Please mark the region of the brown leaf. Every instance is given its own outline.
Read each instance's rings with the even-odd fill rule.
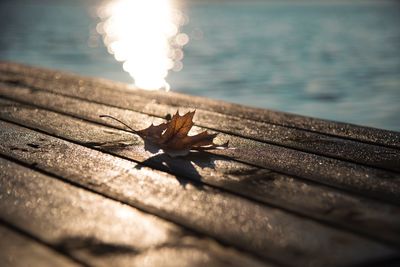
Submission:
[[[124,123],[110,116],[104,115],[100,117],[107,117],[115,119],[126,126],[143,139],[157,146],[172,156],[180,156],[187,155],[190,150],[199,150],[222,149],[228,147],[228,142],[224,144],[220,145],[215,144],[213,141],[217,134],[210,134],[206,131],[190,137],[188,134],[194,124],[193,119],[195,111],[186,113],[182,117],[177,110],[175,115],[168,121],[159,125],[151,125],[147,128],[139,131],[134,130]]]

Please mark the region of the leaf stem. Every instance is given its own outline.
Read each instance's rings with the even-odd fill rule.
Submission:
[[[101,115],[98,117],[103,118],[109,118],[114,120],[122,124],[129,129],[134,133],[136,134],[138,132],[132,128],[128,125],[122,121],[116,118],[109,115]]]

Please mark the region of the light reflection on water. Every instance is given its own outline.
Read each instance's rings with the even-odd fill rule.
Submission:
[[[180,71],[182,68],[182,63],[183,55],[182,48],[189,40],[187,34],[178,32],[180,28],[185,22],[185,18],[175,2],[171,0],[115,0],[108,1],[99,7],[97,14],[101,20],[96,29],[101,35],[109,53],[113,54],[116,60],[123,62],[123,69],[131,75],[134,80],[137,87],[151,90],[163,88],[169,90],[169,84],[165,81],[169,70]]]
[[[185,4],[182,8],[173,2],[164,2],[171,8],[168,14],[176,14],[176,9],[182,10],[191,19],[184,27],[179,26],[187,19],[181,17],[178,24],[178,34],[174,37],[165,37],[163,44],[169,38],[169,58],[164,50],[160,61],[173,58],[175,71],[182,67],[183,48],[174,44],[174,38],[186,43],[188,35],[178,35],[181,31],[189,35],[190,41],[184,48],[184,69],[179,72],[169,71],[167,78],[158,78],[157,84],[146,87],[166,86],[165,79],[171,84],[171,90],[265,108],[400,131],[400,49],[400,1],[312,1],[307,4],[300,1],[227,1],[174,0]],[[131,83],[132,77],[122,70],[122,64],[106,51],[101,36],[95,31],[100,19],[95,15],[99,10],[100,0],[77,1],[65,0],[19,0],[15,1],[0,1],[0,23],[2,30],[0,37],[0,59],[69,71],[81,74]],[[148,20],[163,13],[154,0],[140,0],[148,9],[152,2],[153,10],[145,16],[146,8],[142,8],[140,25],[143,29]],[[124,27],[125,38],[133,33],[132,27]],[[102,22],[105,23],[111,14],[104,11]],[[128,21],[135,22],[134,18],[128,17]],[[141,46],[147,47],[140,38]],[[165,68],[160,73],[166,74]],[[131,0],[133,6],[136,0]],[[159,63],[154,65],[158,69]]]

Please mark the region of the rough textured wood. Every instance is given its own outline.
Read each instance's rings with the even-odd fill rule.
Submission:
[[[277,125],[299,129],[352,139],[400,148],[400,133],[396,132],[330,121],[323,120],[292,114],[250,107],[213,100],[200,97],[186,95],[173,92],[167,94],[160,92],[153,92],[138,90],[124,84],[98,79],[91,79],[67,73],[38,68],[34,68],[18,64],[2,63],[0,66],[0,70],[3,74],[1,79],[43,88],[47,88],[51,83],[50,90],[61,91],[67,94],[89,95],[100,91],[108,96],[117,95],[119,96],[124,95],[130,99],[130,105],[133,102],[139,103],[154,102],[181,108],[195,108],[201,110],[206,110],[241,118],[269,123]],[[149,101],[142,100],[144,98],[148,99]]]
[[[2,200],[0,204],[0,214],[1,218],[46,242],[91,265],[100,266],[151,266],[154,262],[159,267],[161,262],[163,266],[263,266],[256,261],[230,249],[226,249],[209,239],[200,238],[177,226],[112,200],[73,186],[0,158],[0,180],[1,184],[0,193]],[[170,256],[174,256],[174,261],[169,260]]]
[[[321,220],[348,228],[375,238],[400,245],[400,208],[358,196],[263,169],[247,165],[216,156],[202,156],[198,153],[185,158],[173,158],[163,155],[155,156],[143,149],[143,142],[135,135],[114,129],[93,124],[52,112],[36,109],[13,102],[0,100],[0,117],[67,139],[104,150],[148,165],[192,180],[199,181],[231,191],[249,198],[297,212]],[[61,153],[68,153],[63,150],[56,150],[58,145],[54,144],[51,151],[33,149],[35,152],[27,163],[31,164],[35,162],[41,166],[40,159],[44,162],[50,162],[54,154]],[[72,167],[63,160],[52,162],[60,169],[76,168],[84,180],[88,171],[85,165]],[[20,155],[18,149],[13,152],[9,151],[10,146],[16,148],[21,146],[32,151],[25,143],[15,143],[3,148],[2,154],[19,155],[17,159],[27,160]],[[104,162],[95,169],[111,170],[112,166],[104,163],[111,159],[92,159],[97,162]],[[114,144],[131,144],[127,147],[119,147]],[[83,105],[87,111],[92,110],[87,106]],[[31,144],[42,146],[31,141]],[[84,153],[81,157],[89,157]],[[78,153],[68,152],[78,156]],[[12,142],[19,142],[13,138]],[[36,156],[41,153],[42,158]],[[66,175],[62,173],[58,175]]]
[[[0,171],[0,221],[49,250],[57,251],[83,264],[98,266],[256,266],[262,264],[275,264],[287,266],[384,266],[398,263],[400,256],[400,133],[251,108],[174,93],[142,91],[123,84],[9,63],[0,63]],[[141,139],[113,121],[100,119],[99,115],[106,114],[121,118],[136,129],[146,128],[151,122],[161,122],[166,114],[175,112],[179,108],[182,112],[197,107],[195,132],[205,127],[219,133],[217,142],[230,141],[232,149],[202,153],[193,153],[183,158],[171,158],[144,143]]]
[[[223,155],[247,163],[271,170],[312,180],[317,182],[326,184],[382,199],[391,201],[395,203],[400,203],[400,174],[390,172],[351,163],[290,149],[224,134],[220,134],[217,139],[222,143],[228,141],[235,150],[216,151],[212,153]],[[123,117],[134,128],[140,129],[146,127],[155,121],[160,121],[156,118],[138,113],[130,114],[125,110],[121,110],[68,98],[61,98],[54,95],[46,94],[40,94],[40,97],[29,97],[34,104],[108,125],[117,125],[113,122],[99,118],[101,114],[110,114],[120,118]],[[135,145],[140,150],[143,145],[137,136],[124,138],[131,146]],[[6,115],[16,117],[11,110],[5,111]],[[90,142],[91,135],[90,134],[85,142]],[[97,140],[98,145],[104,143]],[[45,121],[36,119],[39,123]],[[127,140],[135,138],[133,142]],[[75,129],[72,126],[68,129]],[[202,129],[194,128],[198,131]],[[147,153],[149,157],[152,153]],[[138,153],[130,152],[135,155]]]
[[[271,258],[286,265],[297,266],[342,266],[396,255],[398,252],[387,247],[360,237],[322,225],[305,218],[298,217],[275,208],[262,205],[195,183],[188,182],[183,186],[181,181],[168,174],[141,167],[131,162],[113,157],[54,138],[2,122],[4,144],[1,149],[8,149],[7,154],[13,157],[17,155],[27,163],[36,162],[36,168],[46,167],[48,171],[89,188],[179,223],[228,243],[247,250],[264,258]],[[63,162],[64,166],[58,166],[57,162],[49,162],[49,158],[57,159],[58,151],[53,152],[52,148],[62,148],[64,152],[63,159],[57,160]],[[32,141],[40,147],[29,150],[27,143]],[[97,170],[97,162],[110,163],[102,172],[103,164]],[[83,179],[80,169],[88,168]],[[103,217],[113,221],[108,214]],[[44,157],[41,150],[48,151]],[[21,210],[21,206],[10,210]],[[38,152],[32,157],[32,150]],[[97,214],[101,211],[97,210],[91,213]],[[109,157],[108,161],[100,157]],[[18,140],[12,137],[19,135]],[[16,144],[13,140],[21,143]]]
[[[24,267],[29,266],[52,267],[56,266],[59,267],[77,267],[81,265],[47,247],[28,238],[0,224],[0,266],[5,267]]]
[[[301,130],[242,119],[238,117],[234,117],[203,110],[197,110],[195,117],[195,124],[199,126],[268,143],[280,145],[299,150],[321,155],[345,160],[394,171],[400,171],[400,150],[353,141]],[[29,103],[55,109],[63,108],[63,111],[74,115],[81,116],[82,111],[87,111],[83,107],[85,103],[69,97],[64,97],[41,90],[12,86],[4,83],[0,83],[0,95],[21,101],[28,101]],[[123,99],[109,96],[100,99],[93,98],[91,93],[87,99],[93,100],[136,111],[123,118],[132,118],[136,119],[142,117],[148,118],[137,111],[143,112],[160,117],[176,112],[176,107],[167,106],[151,102],[135,101],[130,101],[130,96]],[[119,109],[119,112],[115,112],[117,116],[125,115],[127,109]],[[96,103],[86,103],[92,106],[91,111],[96,109]],[[181,112],[186,112],[191,109],[180,108]],[[63,105],[66,101],[70,105]],[[91,119],[99,119],[93,117],[93,112]]]

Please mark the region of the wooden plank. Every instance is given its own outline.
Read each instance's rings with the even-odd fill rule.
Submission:
[[[135,135],[128,133],[86,122],[59,114],[16,104],[7,107],[3,105],[0,98],[0,117],[79,143],[97,148],[147,165],[183,177],[215,186],[264,203],[273,205],[320,220],[342,226],[357,232],[388,242],[400,245],[400,209],[397,207],[309,182],[289,176],[222,158],[218,156],[196,153],[184,158],[171,158],[162,154],[154,155],[144,149],[143,141]],[[126,147],[119,147],[114,144],[130,144]],[[64,162],[56,162],[61,168]],[[86,166],[79,171],[85,173]],[[104,165],[104,169],[110,169],[110,166]],[[3,153],[10,153],[6,148]],[[7,101],[7,106],[12,102]],[[52,153],[47,160],[51,159]]]
[[[74,186],[0,158],[0,195],[2,200],[0,204],[0,218],[40,239],[47,243],[88,264],[96,266],[152,266],[152,263],[160,263],[164,266],[195,266],[199,264],[214,266],[266,266],[259,262],[230,248],[225,248],[208,238],[203,238],[168,222],[128,206]]]
[[[197,112],[196,124],[200,126],[257,140],[285,146],[301,150],[332,157],[344,159],[370,165],[398,171],[400,168],[400,154],[399,150],[389,149],[385,150],[384,148],[332,137],[301,130],[264,123],[245,120],[239,117],[228,116],[200,109]],[[177,108],[176,106],[160,105],[160,103],[152,101],[148,99],[141,99],[131,93],[121,95],[121,92],[108,91],[103,94],[97,94],[89,93],[90,89],[86,89],[87,92],[64,91],[64,85],[54,85],[50,82],[35,84],[35,87],[82,98],[103,103],[108,103],[115,106],[147,113],[151,115],[162,117],[169,112],[174,112]],[[376,153],[379,149],[382,153]]]
[[[29,266],[52,267],[56,266],[59,267],[76,267],[81,265],[45,246],[4,226],[5,225],[0,224],[0,266],[5,267],[24,267]]]
[[[247,121],[237,117],[232,117],[198,109],[195,116],[195,122],[197,125],[211,129],[216,129],[223,132],[274,144],[280,145],[312,153],[345,160],[394,171],[400,171],[400,150],[343,139],[336,138],[329,136],[296,129],[278,126],[257,122]],[[83,103],[80,101],[43,91],[20,87],[11,86],[0,82],[0,95],[9,98],[34,104],[45,107],[56,108],[60,106],[54,103],[66,102],[73,103],[79,107],[76,103]],[[174,107],[163,106],[155,103],[139,102],[140,107],[136,109],[159,117],[166,114],[177,112]],[[71,110],[71,105],[67,105],[63,111],[77,116],[81,115],[75,109]],[[144,116],[138,112],[130,112],[129,117],[135,118]],[[120,99],[113,99],[107,98],[108,102],[118,105]],[[127,111],[119,109],[119,116]],[[139,104],[128,105],[131,109]],[[96,103],[91,103],[92,108],[96,106]],[[181,112],[186,112],[186,109],[181,109]]]
[[[299,217],[275,208],[259,204],[194,182],[184,181],[172,175],[150,169],[122,159],[93,150],[7,123],[0,122],[1,131],[1,153],[34,165],[39,168],[63,177],[68,180],[101,193],[151,212],[227,243],[251,252],[263,258],[270,259],[289,266],[343,266],[396,255],[398,251],[370,240],[320,224],[305,218]]]
[[[67,73],[4,62],[0,64],[0,70],[3,74],[1,80],[5,81],[7,80],[17,84],[23,84],[43,88],[48,88],[52,90],[75,95],[86,96],[101,91],[103,95],[118,95],[125,94],[128,98],[130,107],[134,103],[148,103],[153,101],[159,104],[163,104],[179,108],[185,107],[211,111],[235,117],[277,125],[315,132],[377,144],[400,148],[400,133],[398,132],[384,130],[350,124],[318,119],[292,114],[250,107],[213,100],[202,97],[191,96],[173,92],[165,93],[157,91],[150,92],[143,90],[139,90],[125,84],[109,81],[102,79],[93,79]],[[145,97],[149,101],[144,101]]]
[[[399,174],[368,167],[290,149],[224,134],[219,134],[218,138],[220,143],[229,141],[234,150],[213,151],[212,153],[230,157],[239,161],[282,173],[308,179],[351,191],[400,204],[400,178]],[[18,101],[28,102],[35,105],[83,118],[92,121],[116,127],[122,127],[112,121],[99,118],[99,114],[108,114],[125,119],[133,128],[141,129],[153,122],[161,122],[156,118],[138,113],[74,99],[37,91],[29,93],[30,89],[25,89],[27,94],[22,93],[22,97],[18,97]],[[129,152],[124,151],[124,156],[131,157],[137,160],[147,160],[152,154],[147,152],[145,158],[138,159],[137,153],[125,154]],[[23,114],[16,115],[9,109],[3,109],[5,114],[0,116],[11,116],[18,121]],[[135,142],[128,142],[139,150],[143,144],[136,135]],[[39,120],[33,124],[41,125],[43,121]],[[134,138],[131,134],[125,141]],[[89,138],[81,142],[90,142]],[[194,130],[201,131],[200,127]],[[17,91],[22,92],[23,89]]]

